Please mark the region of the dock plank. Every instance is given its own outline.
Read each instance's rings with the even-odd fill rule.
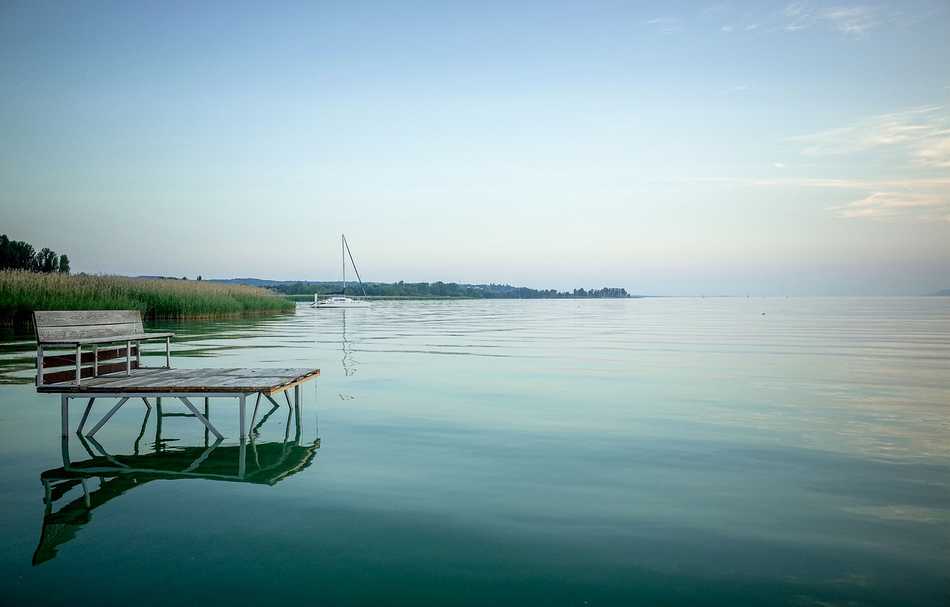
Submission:
[[[79,386],[69,381],[46,384],[38,387],[38,391],[48,393],[80,393],[85,394],[108,393],[176,393],[214,392],[227,393],[278,392],[318,376],[320,369],[300,368],[256,369],[230,368],[218,369],[152,369],[135,369],[128,377],[123,373],[109,374],[86,380]]]

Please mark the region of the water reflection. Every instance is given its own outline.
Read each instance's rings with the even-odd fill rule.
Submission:
[[[346,331],[346,310],[342,309],[342,316],[341,347],[343,355],[341,360],[345,376],[351,376],[355,374],[357,370],[356,364],[357,362],[353,357],[352,347],[350,341],[348,341]]]
[[[73,462],[70,453],[70,438],[63,437],[61,443],[63,466],[42,472],[40,478],[44,491],[44,514],[39,541],[32,560],[34,566],[54,559],[59,547],[73,539],[84,526],[91,522],[93,511],[136,488],[156,480],[199,479],[259,484],[271,486],[307,468],[313,463],[321,443],[318,429],[312,441],[304,441],[300,407],[287,407],[282,439],[265,441],[260,440],[262,427],[280,407],[275,404],[253,428],[248,440],[235,444],[222,444],[221,438],[211,443],[206,430],[202,442],[196,445],[182,444],[181,439],[163,436],[162,418],[177,416],[182,414],[156,412],[155,436],[151,451],[147,453],[139,452],[152,410],[147,410],[140,430],[132,442],[130,454],[112,454],[92,437],[76,435],[88,458]],[[68,502],[58,507],[56,503],[70,498]]]

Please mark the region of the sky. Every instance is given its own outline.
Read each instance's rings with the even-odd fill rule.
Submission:
[[[332,3],[0,2],[0,232],[69,254],[74,271],[117,274],[339,280],[341,232],[346,234],[365,281],[506,282],[540,288],[620,286],[643,294],[860,295],[920,294],[950,287],[950,4],[945,0],[910,2],[346,2]]]

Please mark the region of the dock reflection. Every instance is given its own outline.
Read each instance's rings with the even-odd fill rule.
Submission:
[[[319,435],[309,442],[302,440],[301,416],[299,409],[288,406],[282,440],[260,441],[260,428],[277,410],[272,408],[254,429],[248,439],[236,444],[223,445],[221,440],[209,442],[207,431],[200,445],[182,445],[177,439],[164,437],[159,417],[151,453],[140,453],[140,444],[148,418],[147,414],[141,430],[133,440],[131,454],[111,454],[95,439],[77,434],[78,439],[89,458],[81,461],[72,461],[69,450],[69,438],[62,438],[63,466],[42,472],[40,478],[44,491],[44,515],[39,541],[32,560],[34,566],[53,559],[59,547],[73,539],[80,529],[91,522],[93,510],[153,480],[199,479],[273,485],[309,467],[314,461],[320,445]],[[57,508],[56,503],[70,496],[74,498]],[[74,488],[81,494],[76,498]]]

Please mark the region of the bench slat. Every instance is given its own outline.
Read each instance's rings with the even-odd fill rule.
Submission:
[[[36,330],[38,342],[62,341],[83,339],[114,338],[118,339],[133,335],[144,333],[141,321],[134,323],[109,324],[99,325],[75,326],[53,326],[49,327],[37,325]]]
[[[44,374],[44,384],[51,384],[61,382],[70,382],[75,380],[76,376],[75,370],[70,370]],[[126,369],[126,362],[119,363],[100,364],[98,370],[100,376],[111,373],[124,372]],[[84,379],[93,377],[93,367],[81,367],[81,377]],[[138,368],[138,364],[134,359],[130,364],[133,370]]]
[[[43,368],[70,366],[75,368],[75,355],[68,355],[48,355],[43,358]],[[118,347],[98,350],[98,358],[100,365],[104,361],[117,358],[124,358],[126,354],[126,347]],[[90,351],[84,351],[81,356],[81,365],[93,364],[95,359],[94,353]],[[134,358],[138,352],[138,346],[131,346],[131,354]]]
[[[34,319],[37,326],[50,327],[99,325],[108,324],[118,324],[141,323],[141,313],[137,310],[74,310],[70,311],[34,311]]]

